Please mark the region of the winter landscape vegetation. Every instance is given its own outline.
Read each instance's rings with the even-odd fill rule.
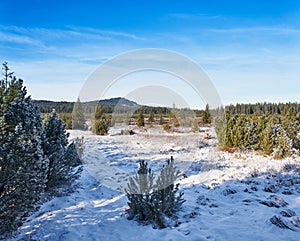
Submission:
[[[202,241],[300,241],[300,236],[300,56],[300,1],[222,0],[150,0],[71,1],[67,0],[8,0],[0,3],[0,240],[11,241]]]
[[[204,110],[193,110],[193,116],[186,114],[186,109],[144,106],[123,98],[81,103],[79,99],[74,103],[63,102],[35,101],[28,96],[23,81],[15,77],[5,62],[1,84],[1,200],[1,238],[7,240],[136,240],[142,239],[151,240],[298,240],[300,236],[300,155],[300,105],[296,103],[275,104],[265,103],[232,105],[213,110],[207,105]]]

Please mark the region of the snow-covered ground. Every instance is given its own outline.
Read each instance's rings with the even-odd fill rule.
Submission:
[[[110,136],[95,136],[88,132],[71,131],[71,138],[85,136],[84,170],[80,178],[77,182],[75,191],[66,196],[56,197],[42,205],[40,209],[30,217],[12,240],[82,240],[116,241],[147,240],[196,240],[300,240],[300,157],[295,157],[283,160],[274,160],[251,153],[227,153],[216,150],[216,138],[208,140],[204,138],[208,132],[214,137],[211,129],[198,133],[171,133],[167,134],[158,128],[150,129],[137,129],[135,135],[119,135],[121,129],[115,128],[110,131]],[[142,226],[135,221],[126,219],[125,211],[127,204],[127,199],[124,193],[128,178],[137,171],[138,161],[145,160],[154,171],[158,171],[165,162],[171,155],[175,158],[175,163],[182,174],[180,185],[186,201],[178,215],[180,224],[176,227],[163,229],[153,229],[150,225]]]

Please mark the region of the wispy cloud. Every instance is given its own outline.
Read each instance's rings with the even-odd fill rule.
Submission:
[[[127,46],[131,46],[135,43],[141,43],[145,42],[145,38],[131,33],[119,31],[109,31],[92,28],[68,26],[62,29],[32,28],[28,28],[13,26],[0,25],[0,52],[3,57],[7,59],[21,60],[56,59],[67,59],[74,60],[85,63],[100,63],[109,56],[132,49]]]
[[[130,39],[135,40],[146,40],[146,38],[145,37],[141,37],[131,33],[119,31],[111,31],[98,29],[86,27],[82,27],[68,26],[68,28],[76,32],[78,32],[84,34],[89,34],[98,36],[115,37],[121,37]]]
[[[219,29],[217,28],[207,29],[208,32],[219,33],[233,33],[238,34],[253,33],[280,34],[278,35],[285,34],[300,34],[300,29],[287,27],[275,26],[270,27],[264,26],[257,26],[255,27],[249,27],[233,28],[229,28]]]
[[[13,26],[6,26],[0,25],[0,29],[1,37],[0,42],[3,41],[15,42],[27,44],[39,44],[43,43],[51,45],[53,41],[59,41],[61,42],[66,41],[70,41],[67,43],[77,43],[81,41],[90,41],[88,42],[97,41],[107,41],[121,38],[125,39],[134,40],[145,40],[145,38],[137,36],[137,35],[125,32],[113,31],[109,31],[98,29],[89,28],[81,27],[74,27],[70,26],[64,29],[57,29],[35,28],[24,28]]]
[[[180,13],[171,13],[167,15],[172,18],[183,19],[209,19],[207,20],[212,19],[218,19],[222,17],[219,15],[214,15],[199,13],[192,14]]]
[[[6,42],[20,44],[26,44],[40,46],[42,45],[41,41],[31,38],[31,37],[18,34],[6,32],[0,31],[0,42]]]

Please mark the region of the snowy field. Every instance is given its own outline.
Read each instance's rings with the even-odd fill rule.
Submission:
[[[300,240],[300,157],[295,157],[283,160],[275,160],[250,153],[226,153],[216,149],[216,140],[211,129],[206,129],[199,133],[166,133],[157,127],[152,129],[137,129],[135,135],[119,135],[121,129],[113,128],[108,136],[95,136],[88,132],[70,131],[72,138],[84,136],[85,142],[84,164],[85,168],[80,178],[76,183],[76,190],[66,196],[56,197],[45,203],[37,212],[30,216],[12,240],[97,240],[102,241],[161,240],[165,241],[186,240],[202,241],[206,240]],[[127,206],[127,199],[124,192],[129,177],[137,171],[137,164],[144,159],[154,171],[158,171],[172,154],[176,165],[181,172],[180,189],[184,191],[184,197],[186,201],[178,215],[180,224],[176,227],[163,229],[153,229],[150,225],[146,226],[139,225],[136,221],[130,221],[126,219],[125,210]],[[213,138],[206,141],[205,136],[209,133]]]

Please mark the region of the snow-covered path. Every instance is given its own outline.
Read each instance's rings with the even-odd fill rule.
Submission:
[[[75,191],[66,196],[56,197],[46,203],[35,213],[28,220],[20,229],[16,237],[10,240],[108,240],[112,241],[149,240],[196,240],[300,240],[300,179],[298,170],[299,158],[277,161],[252,154],[231,154],[214,151],[215,140],[202,142],[203,134],[177,134],[163,135],[159,132],[141,133],[131,136],[121,136],[115,135],[103,137],[94,136],[89,133],[72,132],[72,137],[85,135],[85,168],[80,178],[77,182]],[[180,181],[186,201],[178,215],[181,224],[177,227],[160,230],[154,229],[150,226],[143,226],[134,221],[127,220],[124,213],[127,201],[124,192],[128,177],[134,173],[140,160],[146,160],[154,168],[159,169],[169,155],[174,155],[175,162],[187,177]],[[287,227],[281,228],[272,224],[272,220],[276,223],[281,223]],[[282,171],[284,167],[291,167],[291,170]]]

